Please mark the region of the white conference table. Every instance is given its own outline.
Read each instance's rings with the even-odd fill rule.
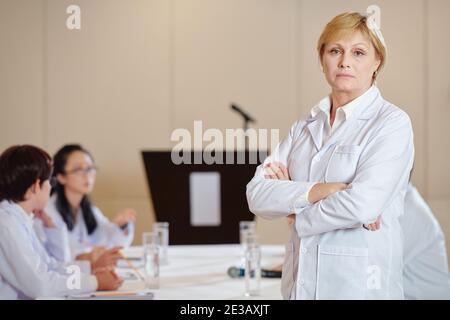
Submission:
[[[231,278],[227,273],[229,266],[242,266],[241,249],[240,245],[179,245],[177,246],[169,246],[168,253],[168,264],[160,266],[160,284],[159,289],[150,289],[156,300],[228,300],[245,299],[252,300],[263,299],[272,300],[281,299],[280,287],[281,279],[277,278],[261,278],[261,295],[249,297],[244,296],[245,282],[244,278]],[[145,291],[145,285],[133,269],[128,267],[126,261],[120,260],[118,266],[117,273],[126,280],[116,293]],[[284,245],[261,245],[262,268],[271,268],[283,261],[284,251]],[[142,260],[136,260],[142,258],[142,249],[138,247],[132,247],[124,250],[125,256],[129,257],[133,265],[143,274]]]

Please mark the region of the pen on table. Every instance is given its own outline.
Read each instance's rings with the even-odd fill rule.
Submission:
[[[141,275],[140,271],[136,268],[126,256],[121,252],[121,254],[122,258],[126,261],[127,265],[136,272],[140,279],[145,282],[145,278]]]
[[[94,293],[90,294],[90,297],[107,297],[124,296],[131,296],[136,295],[135,293],[121,292],[115,292],[111,293]]]

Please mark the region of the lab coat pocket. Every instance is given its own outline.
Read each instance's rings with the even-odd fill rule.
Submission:
[[[282,297],[286,300],[291,298],[291,292],[295,282],[294,263],[294,247],[293,243],[288,243],[285,247],[285,255],[282,269],[281,290]]]
[[[368,248],[361,248],[337,246],[319,245],[318,247],[316,289],[316,299],[365,299],[367,284]]]
[[[361,146],[355,145],[337,145],[334,149],[327,166],[325,174],[325,182],[329,183],[334,182],[350,183],[354,178],[360,154],[361,154]]]

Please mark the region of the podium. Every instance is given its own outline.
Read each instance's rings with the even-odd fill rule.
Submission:
[[[141,151],[149,189],[157,221],[169,221],[170,234],[169,239],[171,245],[204,244],[226,244],[239,243],[239,222],[243,220],[253,220],[254,216],[249,210],[246,197],[246,186],[254,175],[256,168],[261,162],[257,151],[223,151],[224,164],[207,164],[203,162],[199,164],[175,164],[172,160],[170,151]],[[191,159],[202,159],[203,151],[189,151]],[[239,157],[245,157],[245,164],[240,164],[236,162]],[[226,164],[225,160],[233,156],[234,164]],[[257,160],[251,163],[249,159]]]

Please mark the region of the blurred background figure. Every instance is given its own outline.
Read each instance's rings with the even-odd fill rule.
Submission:
[[[450,299],[450,280],[448,270],[448,263],[444,235],[440,226],[429,207],[416,188],[411,183],[407,190],[405,201],[405,210],[404,215],[400,218],[404,239],[403,251],[404,265],[404,291],[406,299]]]
[[[109,255],[106,259],[114,263],[121,257],[116,247],[109,251],[105,249],[117,246],[123,247],[128,246],[132,243],[134,235],[134,222],[137,214],[131,209],[126,209],[118,213],[115,218],[111,221],[104,216],[100,209],[93,205],[89,197],[94,187],[97,168],[90,153],[79,145],[65,145],[55,155],[53,159],[54,167],[53,173],[54,185],[49,203],[45,210],[38,215],[38,219],[35,224],[35,229],[51,255],[60,260],[67,261],[72,259],[95,261],[105,253]]]
[[[0,155],[0,299],[26,299],[42,297],[61,297],[72,294],[87,293],[99,290],[115,290],[124,282],[113,271],[106,268],[96,270],[75,268],[80,271],[79,286],[69,286],[71,273],[70,269],[74,267],[73,263],[67,264],[50,257],[38,239],[33,229],[33,217],[36,211],[40,211],[47,205],[50,195],[51,186],[50,181],[52,168],[50,156],[43,150],[31,145],[17,145],[9,148]]]

